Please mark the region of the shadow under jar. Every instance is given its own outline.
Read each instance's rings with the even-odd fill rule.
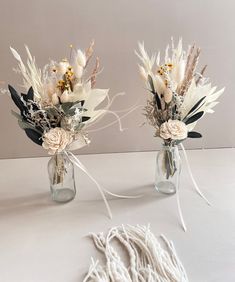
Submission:
[[[48,171],[50,182],[50,186],[52,198],[55,202],[64,203],[68,202],[74,199],[76,194],[76,189],[74,175],[74,166],[73,164],[68,157],[63,151],[52,156],[48,163]]]
[[[165,194],[175,194],[177,189],[179,188],[179,184],[181,169],[181,158],[179,152],[178,147],[179,146],[170,144],[170,145],[163,144],[161,149],[158,153],[156,160],[156,166],[155,183],[155,187],[158,192]]]

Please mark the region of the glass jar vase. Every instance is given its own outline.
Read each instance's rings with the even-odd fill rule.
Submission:
[[[177,145],[167,145],[163,144],[161,149],[158,153],[156,160],[156,165],[155,186],[156,190],[161,193],[168,194],[172,194],[176,193],[176,189],[178,188],[179,184],[181,169],[181,159]]]
[[[70,201],[74,199],[76,194],[76,189],[74,175],[74,166],[73,164],[65,152],[61,152],[52,156],[48,163],[48,172],[49,176],[51,193],[52,197],[53,200],[60,203],[65,203]]]

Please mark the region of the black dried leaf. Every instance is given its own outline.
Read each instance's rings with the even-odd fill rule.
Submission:
[[[42,134],[41,134],[34,130],[29,128],[26,128],[25,131],[26,135],[35,143],[41,146],[43,142],[41,136],[42,138]]]
[[[10,92],[11,96],[12,99],[15,104],[18,108],[20,111],[22,115],[23,113],[26,109],[26,108],[21,100],[21,99],[16,90],[10,85],[8,85],[8,88]]]
[[[82,108],[85,102],[85,100],[83,100],[81,101],[78,102],[81,104]]]
[[[30,87],[27,94],[27,100],[29,100],[33,101],[34,97],[34,92],[32,87]]]
[[[191,131],[192,132],[188,132],[188,137],[191,138],[201,138],[202,136],[199,132]]]
[[[153,81],[152,77],[149,75],[148,76],[148,81],[150,85],[151,91],[151,92],[154,96],[156,103],[158,109],[161,110],[161,102],[157,92],[156,92]]]
[[[92,117],[84,116],[82,118],[82,122],[85,122],[91,118]]]
[[[184,121],[186,125],[187,125],[196,121],[202,117],[204,113],[205,112],[201,111],[197,113],[185,120]]]
[[[21,98],[22,96],[23,100],[27,102],[27,94],[23,93],[21,93]]]
[[[159,97],[157,93],[155,93],[155,98],[158,109],[161,110],[161,102]]]
[[[197,109],[201,104],[206,97],[207,96],[205,96],[201,98],[191,109],[187,115],[187,116]]]
[[[148,80],[151,90],[152,93],[155,94],[155,89],[152,77],[149,75],[148,76]]]

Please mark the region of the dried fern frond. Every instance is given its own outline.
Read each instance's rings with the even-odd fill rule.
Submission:
[[[159,123],[158,116],[155,103],[154,100],[147,100],[147,104],[144,108],[144,116],[145,116],[147,120],[150,125],[157,129],[158,127],[159,129]]]
[[[91,88],[94,88],[96,82],[96,78],[99,70],[100,62],[98,56],[96,59],[96,63],[91,75]]]
[[[197,66],[198,60],[200,53],[200,48],[196,48],[196,46],[194,45],[190,48],[189,53],[187,59],[186,67],[185,71],[185,75],[181,87],[180,85],[180,89],[177,90],[179,95],[183,96],[188,90],[191,84]]]

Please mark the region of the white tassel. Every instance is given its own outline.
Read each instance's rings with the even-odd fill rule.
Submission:
[[[150,226],[120,226],[111,229],[105,237],[103,233],[91,234],[96,247],[105,257],[106,261],[106,265],[101,265],[98,260],[95,262],[92,257],[92,262],[88,272],[83,281],[84,282],[150,282],[187,282],[188,280],[186,272],[176,253],[173,243],[169,241],[162,234],[160,237],[165,245],[165,249],[160,243],[150,230]],[[115,249],[114,241],[120,243],[123,249],[128,255],[128,260],[124,262],[118,252],[119,247]]]

